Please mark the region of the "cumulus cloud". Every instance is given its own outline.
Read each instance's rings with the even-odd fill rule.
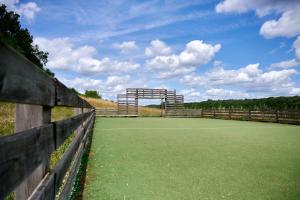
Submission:
[[[215,55],[221,48],[220,44],[213,45],[207,44],[200,40],[195,40],[186,44],[185,49],[181,53],[164,56],[157,56],[151,59],[146,61],[146,67],[152,71],[156,73],[156,77],[161,79],[170,78],[174,77],[179,75],[188,74],[196,70],[196,68],[211,61]]]
[[[201,95],[201,93],[194,88],[190,88],[188,89],[184,89],[179,91],[178,94],[184,95],[184,99],[185,97],[184,101],[187,102],[198,101],[203,100],[203,95]]]
[[[204,94],[207,99],[240,99],[249,98],[249,94],[247,93],[242,92],[238,91],[231,90],[227,90],[220,88],[211,88],[207,90],[206,91]]]
[[[292,95],[300,95],[300,88],[292,88],[292,89],[289,94]]]
[[[97,50],[92,46],[85,45],[77,47],[73,44],[69,38],[61,38],[49,39],[40,37],[35,39],[34,42],[39,45],[40,49],[44,50],[49,52],[49,57],[47,65],[50,69],[54,69],[72,71],[78,72],[84,74],[99,74],[103,73],[112,74],[128,72],[136,69],[141,65],[125,61],[121,61],[113,60],[107,57],[100,59],[96,58]]]
[[[199,86],[211,87],[220,86],[225,86],[238,87],[248,93],[251,92],[260,92],[273,95],[288,94],[295,88],[295,84],[290,77],[298,73],[295,69],[287,69],[276,71],[264,71],[258,67],[261,66],[257,63],[255,64],[251,64],[241,68],[233,70],[226,70],[222,67],[215,68],[201,76],[193,75],[187,75],[182,78],[181,81],[183,84],[196,87]]]
[[[239,91],[223,89],[224,88],[216,88],[212,87],[207,89],[202,92],[201,92],[195,88],[184,89],[179,91],[179,95],[180,94],[184,95],[185,101],[188,102],[192,102],[203,101],[209,99],[215,99],[213,100],[222,99],[240,99],[249,98],[250,96],[248,93]]]
[[[282,13],[281,17],[277,20],[270,20],[265,22],[262,26],[260,30],[260,34],[267,38],[271,38],[280,36],[289,37],[297,36],[300,32],[300,20],[298,14],[300,11],[300,5],[298,0],[275,0],[277,1],[269,0],[249,0],[245,1],[237,0],[226,0],[216,5],[216,12],[221,13],[226,13],[233,12],[242,13],[246,12],[250,10],[254,10],[258,16],[262,17],[271,13],[271,12]]]
[[[164,55],[169,55],[171,52],[171,48],[164,43],[163,41],[159,40],[154,40],[150,42],[150,46],[146,48],[145,49],[145,55],[149,57],[159,56]]]
[[[300,20],[299,16],[300,10],[298,6],[298,9],[296,9],[284,12],[281,17],[277,20],[272,20],[265,22],[262,26],[260,30],[260,34],[264,36],[266,38],[272,38],[280,36],[286,37],[290,37],[297,36],[300,32]]]
[[[60,78],[61,81],[69,87],[73,87],[80,91],[80,92],[84,92],[86,90],[94,90],[99,91],[102,96],[107,99],[116,99],[116,95],[120,93],[124,93],[125,89],[129,87],[135,87],[138,85],[142,87],[144,86],[144,85],[141,80],[133,80],[131,76],[130,75],[126,75],[122,76],[115,75],[113,76],[109,76],[105,78],[107,79],[101,79],[85,78],[87,77],[82,78],[76,77],[78,78],[72,79]]]
[[[6,5],[8,10],[10,10],[14,11],[22,16],[24,16],[28,21],[32,21],[34,18],[37,12],[38,12],[41,10],[35,2],[19,3],[19,0],[0,0],[0,4],[4,4]]]
[[[113,47],[120,50],[123,53],[128,53],[133,50],[135,50],[139,47],[137,46],[135,41],[125,41],[121,43],[117,43],[113,44]]]
[[[295,67],[300,65],[300,63],[295,59],[290,59],[292,60],[287,60],[275,63],[273,63],[269,66],[272,68],[290,68]]]
[[[295,49],[295,54],[298,60],[300,60],[300,37],[299,35],[293,44],[293,48]]]

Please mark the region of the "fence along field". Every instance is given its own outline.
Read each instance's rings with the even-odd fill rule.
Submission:
[[[9,47],[0,42],[0,101],[17,103],[16,108],[16,121],[15,134],[7,136],[0,137],[0,199],[3,199],[12,192],[15,191],[15,199],[55,199],[57,195],[59,199],[66,199],[70,194],[81,160],[84,148],[88,141],[93,126],[95,115],[94,108],[86,101],[82,99],[69,89],[57,80],[50,77],[25,58]],[[55,106],[65,106],[77,108],[78,115],[61,121],[51,122],[51,109]],[[51,153],[60,147],[63,143],[74,131],[75,137],[70,145],[53,169],[50,169],[50,159]]]
[[[177,117],[175,116],[184,117],[195,117],[210,118],[221,119],[240,120],[255,121],[272,122],[279,123],[296,124],[300,124],[300,110],[263,110],[256,110],[236,109],[183,109],[179,110],[175,110],[169,113],[169,116]]]

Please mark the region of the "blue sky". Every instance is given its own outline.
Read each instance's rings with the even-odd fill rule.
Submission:
[[[215,0],[181,1],[170,0],[130,1],[125,0],[107,1],[92,0],[88,1],[63,0],[42,0],[34,1],[0,0],[7,5],[9,9],[18,12],[21,16],[21,26],[28,28],[34,37],[35,43],[39,45],[41,49],[50,52],[49,60],[47,67],[54,71],[57,77],[69,87],[74,87],[81,91],[89,89],[98,90],[105,98],[115,100],[116,94],[124,92],[126,87],[142,87],[176,89],[177,93],[184,94],[187,101],[199,101],[210,99],[254,98],[273,96],[283,96],[300,95],[300,77],[299,73],[300,55],[300,2],[296,0]]]

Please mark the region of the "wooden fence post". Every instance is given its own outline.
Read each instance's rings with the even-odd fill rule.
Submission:
[[[15,132],[23,131],[31,128],[40,126],[51,122],[51,108],[37,105],[16,104],[15,121]],[[28,198],[35,188],[43,178],[46,172],[50,167],[49,162],[50,158],[50,154],[40,166],[36,168],[30,176],[21,183],[15,191],[15,200],[24,200]],[[29,159],[31,158],[26,158]]]
[[[248,120],[251,121],[251,109],[249,109],[248,114]]]
[[[277,110],[275,111],[276,117],[276,121],[278,124],[279,120],[279,111]]]
[[[79,108],[74,108],[75,114],[76,115],[82,114],[84,112],[84,108],[82,107],[77,107]],[[78,130],[75,130],[76,135],[77,134],[80,133],[80,132],[82,129],[84,125],[83,124],[81,125],[76,129]]]
[[[231,121],[231,108],[229,108],[229,118]]]

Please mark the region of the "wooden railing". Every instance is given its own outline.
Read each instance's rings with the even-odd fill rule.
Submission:
[[[281,123],[296,124],[300,124],[300,110],[259,110],[239,109],[177,109],[173,113],[169,113],[169,116],[195,117],[211,118],[222,119],[242,120],[255,121],[259,121],[270,122]]]
[[[96,116],[118,116],[118,110],[114,108],[96,108]]]
[[[11,102],[16,103],[15,134],[7,136],[0,137],[0,199],[3,199],[12,192],[14,192],[15,199],[65,199],[69,197],[81,160],[82,155],[86,144],[92,131],[95,115],[94,109],[91,105],[61,83],[56,79],[49,77],[40,69],[10,47],[0,43],[0,101]],[[78,115],[61,121],[51,122],[51,109],[55,106],[66,106],[76,108]],[[61,146],[64,142],[72,133],[75,135],[71,143],[60,159],[52,169],[50,167],[50,158],[52,153]]]

